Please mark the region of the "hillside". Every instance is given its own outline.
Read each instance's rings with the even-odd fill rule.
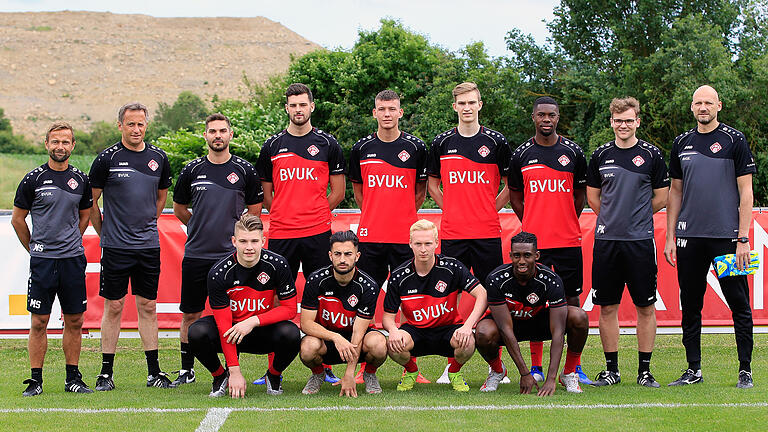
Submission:
[[[190,90],[207,100],[215,94],[223,98],[244,96],[243,73],[252,81],[258,82],[287,68],[291,55],[302,55],[320,47],[279,24],[262,17],[250,18],[156,18],[144,15],[122,15],[109,13],[64,11],[47,13],[0,13],[0,105],[11,120],[15,131],[39,140],[51,120],[62,119],[72,122],[76,128],[87,129],[93,121],[114,121],[119,106],[129,101],[140,101],[155,110],[158,102],[173,102],[181,90]]]

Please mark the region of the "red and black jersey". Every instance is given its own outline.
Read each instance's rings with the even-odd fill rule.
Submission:
[[[235,344],[227,344],[223,334],[235,324],[254,316],[259,316],[259,325],[264,326],[291,319],[296,316],[296,290],[289,265],[283,256],[262,248],[261,257],[254,267],[248,268],[238,264],[235,254],[229,255],[213,266],[209,272],[207,285],[210,305],[220,333],[222,348],[229,366],[238,365]],[[276,294],[280,301],[279,307],[273,303]]]
[[[349,177],[352,182],[363,184],[363,202],[358,230],[360,242],[408,244],[409,240],[409,228],[417,219],[417,210],[415,206],[415,183],[426,181],[426,165],[427,151],[426,146],[418,137],[402,132],[399,138],[392,142],[382,142],[375,133],[359,140],[353,147],[350,154]]]
[[[413,260],[409,260],[393,271],[388,282],[387,291],[384,302],[384,311],[388,313],[395,313],[400,309],[407,322],[415,327],[428,328],[456,324],[462,324],[463,320],[458,311],[458,296],[461,291],[470,292],[480,283],[459,260],[438,254],[433,267],[427,275],[419,276],[415,269]]]
[[[513,319],[518,320],[526,320],[531,319],[544,309],[548,307],[552,308],[567,306],[563,283],[560,277],[547,267],[536,263],[536,275],[524,285],[520,284],[513,272],[513,264],[505,264],[495,269],[487,278],[487,292],[489,305],[507,305]]]
[[[510,164],[509,186],[512,191],[523,191],[525,204],[522,225],[522,229],[537,236],[539,249],[567,247],[577,247],[581,245],[581,232],[574,204],[574,189],[586,189],[587,162],[582,149],[575,143],[560,136],[556,144],[550,147],[537,144],[533,138],[523,144],[514,151]]]
[[[373,319],[376,307],[378,290],[376,283],[369,275],[357,269],[350,283],[345,286],[340,286],[334,276],[332,266],[328,265],[313,272],[308,279],[303,292],[301,305],[302,309],[318,311],[315,321],[327,329],[335,332],[352,333],[355,316],[369,320]]]
[[[460,136],[456,128],[438,135],[432,142],[427,169],[429,176],[440,178],[443,186],[443,213],[441,221],[441,238],[446,239],[463,239],[496,238],[501,235],[501,228],[496,207],[496,197],[499,191],[500,179],[508,175],[510,149],[505,137],[500,133],[482,126],[479,132],[471,137]]]
[[[344,174],[345,166],[341,147],[332,135],[314,128],[304,136],[293,136],[285,130],[267,139],[261,150],[257,163],[257,169],[263,182],[273,183],[274,198],[270,210],[269,238],[286,239],[311,236],[331,230],[331,212],[326,198],[330,175]]]

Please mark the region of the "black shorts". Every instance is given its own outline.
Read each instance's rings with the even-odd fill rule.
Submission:
[[[582,293],[583,277],[583,259],[581,247],[568,247],[564,248],[539,249],[540,257],[538,262],[550,268],[563,280],[566,297],[577,297]]]
[[[376,243],[360,242],[359,247],[360,257],[357,266],[374,279],[380,289],[388,277],[389,272],[414,257],[413,252],[408,244],[385,243]]]
[[[320,340],[324,343],[327,350],[325,355],[322,356],[323,364],[330,365],[345,363],[340,357],[340,355],[336,348],[335,343],[323,340]],[[358,359],[358,363],[363,362],[366,356],[367,356],[367,352],[361,349],[361,351]],[[346,340],[351,341],[352,332],[342,332],[340,333]],[[368,328],[363,338],[370,332],[373,331],[378,331],[372,328]]]
[[[30,276],[28,284],[27,303],[27,309],[31,314],[46,315],[51,313],[53,302],[57,294],[63,314],[79,314],[87,310],[87,296],[85,278],[85,273],[87,261],[84,254],[76,257],[66,258],[54,258],[30,257]]]
[[[111,300],[118,300],[124,297],[128,291],[128,283],[130,278],[132,294],[140,296],[149,300],[156,300],[157,296],[160,271],[160,248],[140,249],[130,249],[102,248],[100,283],[100,297]]]
[[[300,262],[305,279],[314,271],[331,263],[328,255],[331,230],[312,236],[290,239],[268,239],[268,250],[281,255],[288,261],[294,280],[297,278]]]
[[[426,355],[439,355],[445,357],[454,357],[455,350],[450,343],[454,333],[461,326],[460,324],[448,325],[430,328],[421,328],[413,326],[407,323],[400,325],[400,330],[406,331],[411,337],[414,343],[414,347],[410,352],[411,356],[418,357]]]
[[[481,239],[441,240],[441,254],[447,256],[455,258],[464,264],[475,276],[482,284],[486,284],[486,278],[494,269],[503,264],[502,247],[501,238],[489,238]]]
[[[181,282],[181,289],[180,310],[185,313],[194,313],[204,311],[206,300],[208,296],[207,285],[207,276],[209,271],[219,260],[191,258],[185,256],[182,261],[181,270],[182,281]]]
[[[549,318],[549,309],[545,308],[538,313],[532,318],[527,320],[513,319],[513,331],[518,341],[543,341],[552,339]],[[499,331],[499,344],[503,345],[504,343]],[[493,319],[490,314],[482,319]]]
[[[593,304],[598,305],[615,305],[620,303],[626,284],[633,302],[638,307],[650,306],[656,302],[657,282],[657,268],[655,244],[653,239],[626,241],[604,240],[595,239],[593,253],[592,280],[592,288]]]

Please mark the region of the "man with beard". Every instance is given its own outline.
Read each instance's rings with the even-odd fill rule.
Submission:
[[[552,97],[539,97],[533,104],[532,118],[535,128],[535,136],[517,148],[511,158],[509,180],[511,206],[522,223],[522,230],[536,235],[538,239],[540,263],[553,269],[563,280],[568,305],[580,306],[579,295],[582,291],[583,275],[583,261],[581,247],[581,232],[578,219],[583,209],[586,195],[586,178],[587,164],[582,149],[575,143],[557,134],[557,126],[560,116],[558,103]],[[543,381],[542,361],[543,345],[540,341],[531,341],[532,374],[539,381]],[[592,384],[590,380],[578,364],[576,371],[581,383]]]
[[[182,170],[174,190],[174,214],[187,228],[187,238],[182,266],[182,277],[180,309],[183,314],[180,329],[181,357],[181,367],[178,378],[173,383],[177,385],[194,382],[194,357],[189,348],[187,335],[189,326],[201,316],[208,295],[206,281],[208,272],[217,261],[234,250],[230,240],[233,234],[234,225],[246,208],[248,213],[260,216],[263,197],[261,186],[255,167],[245,160],[229,153],[229,144],[233,136],[230,120],[224,115],[217,113],[206,117],[204,136],[209,148],[208,155],[189,162]]]
[[[30,255],[30,275],[27,299],[27,308],[31,315],[28,349],[31,368],[31,378],[23,382],[28,385],[22,396],[34,396],[42,393],[42,369],[47,347],[47,327],[54,298],[58,296],[64,319],[64,326],[62,342],[66,365],[65,392],[93,393],[83,381],[78,366],[81,349],[81,329],[87,304],[85,277],[86,260],[81,237],[88,225],[90,210],[92,204],[90,183],[87,176],[68,162],[75,143],[72,126],[63,122],[56,122],[46,131],[45,146],[49,156],[49,161],[26,175],[17,189],[11,221],[18,238]],[[31,234],[25,219],[31,211],[34,229]]]
[[[316,394],[325,380],[324,364],[346,363],[347,367],[341,382],[340,396],[357,397],[354,367],[361,361],[366,363],[362,375],[367,394],[376,394],[382,392],[375,371],[387,359],[386,337],[371,327],[377,303],[378,287],[371,277],[355,266],[361,254],[358,250],[359,238],[351,231],[340,231],[331,235],[329,256],[332,264],[316,271],[309,277],[302,297],[301,327],[306,336],[302,339],[300,357],[305,366],[313,372],[301,393]]]
[[[701,362],[701,314],[710,266],[715,256],[735,253],[737,268],[744,269],[750,261],[749,229],[751,224],[753,200],[752,177],[757,170],[746,137],[740,132],[718,121],[717,116],[723,105],[714,88],[704,84],[694,92],[691,107],[698,126],[677,137],[674,141],[670,156],[670,173],[671,181],[667,210],[667,229],[664,255],[671,265],[677,265],[682,313],[683,344],[685,348],[688,366],[680,378],[668,385],[677,386],[702,383]],[[723,294],[732,313],[739,364],[737,388],[753,388],[751,361],[753,347],[753,325],[747,276],[725,276],[719,280]]]

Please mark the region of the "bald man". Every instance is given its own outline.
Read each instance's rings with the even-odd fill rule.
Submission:
[[[753,204],[752,176],[756,171],[754,159],[743,133],[717,121],[717,115],[723,106],[715,89],[705,85],[694,91],[691,109],[698,126],[676,137],[672,146],[669,172],[671,180],[667,209],[667,227],[665,253],[666,260],[673,266],[677,265],[682,311],[683,344],[685,348],[688,366],[680,378],[668,385],[679,386],[702,382],[700,337],[701,333],[701,313],[710,265],[716,256],[735,253],[739,270],[745,268],[749,261],[750,246],[748,237]],[[750,365],[753,347],[753,324],[746,276],[729,276],[720,279],[721,290],[732,312],[739,363],[737,388],[752,388],[753,382]]]

